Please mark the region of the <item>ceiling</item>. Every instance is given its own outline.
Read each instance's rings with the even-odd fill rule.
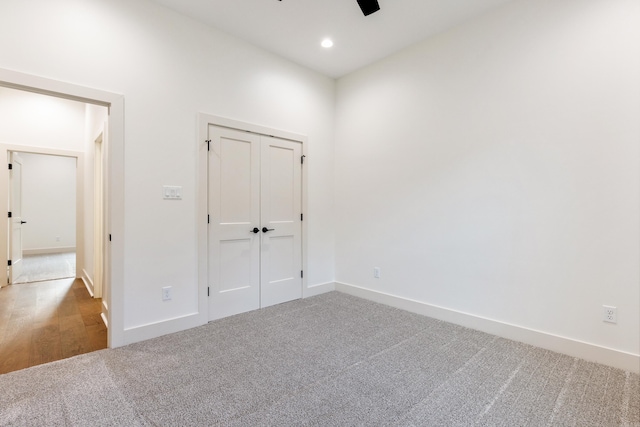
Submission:
[[[366,17],[362,14],[356,0],[153,0],[180,13],[191,17],[292,61],[334,78],[340,77],[387,56],[399,50],[511,0],[379,0],[381,10]],[[326,37],[333,39],[335,46],[329,49],[322,48],[319,43]]]

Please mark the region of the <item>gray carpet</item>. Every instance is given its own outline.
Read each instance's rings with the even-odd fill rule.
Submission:
[[[640,376],[394,309],[340,293],[334,292],[216,321],[202,327],[113,350],[105,350],[0,376],[0,425],[21,426],[63,425],[94,426],[287,426],[294,425],[329,426],[597,426],[640,425]]]
[[[76,277],[76,256],[75,252],[68,252],[66,253],[32,255],[25,255],[22,260],[22,272],[14,281],[14,283],[29,283],[67,278]]]

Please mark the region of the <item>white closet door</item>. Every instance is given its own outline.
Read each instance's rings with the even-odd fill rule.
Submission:
[[[210,289],[209,308],[209,319],[212,320],[260,308],[260,243],[263,232],[254,233],[252,229],[260,227],[260,139],[258,135],[209,125],[210,142],[208,187],[209,195],[209,285]]]
[[[261,262],[261,308],[302,297],[302,285],[301,272],[302,268],[301,247],[301,143],[263,136],[261,136],[261,225],[262,229]]]

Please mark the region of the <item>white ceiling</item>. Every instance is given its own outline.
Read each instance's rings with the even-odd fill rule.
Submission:
[[[492,8],[512,0],[379,0],[381,10],[365,18],[354,0],[153,0],[159,3],[297,63],[334,78],[342,76]],[[327,37],[333,39],[335,46],[328,50],[321,47],[320,42]]]

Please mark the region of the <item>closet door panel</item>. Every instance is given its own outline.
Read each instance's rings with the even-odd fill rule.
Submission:
[[[301,251],[302,247],[301,204],[301,143],[264,136],[261,139],[261,222],[263,229],[261,251],[261,308],[303,297],[301,276],[302,264]]]
[[[260,308],[260,254],[261,232],[253,233],[253,229],[259,227],[260,219],[260,137],[256,135],[210,125],[209,130],[210,148],[208,156],[209,222],[208,239],[209,247],[208,254],[210,295],[209,300],[209,321],[220,318]]]

